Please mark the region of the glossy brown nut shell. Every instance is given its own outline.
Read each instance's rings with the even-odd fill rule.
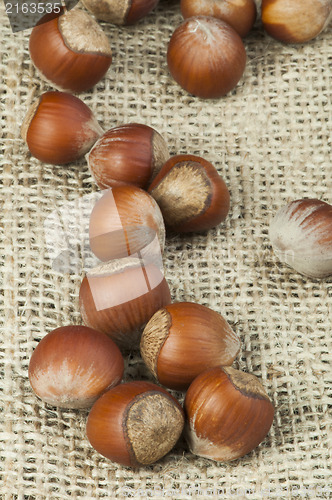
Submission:
[[[262,0],[261,13],[263,26],[267,33],[276,39],[283,42],[290,43],[302,43],[311,40],[324,30],[331,20],[332,10],[332,4],[331,0]]]
[[[230,25],[216,18],[205,16],[197,16],[185,20],[174,32],[169,42],[167,54],[167,61],[170,72],[176,82],[189,93],[202,98],[219,98],[234,89],[244,73],[246,62],[246,52],[241,38]]]
[[[103,78],[112,62],[112,55],[107,36],[93,18],[79,9],[75,9],[46,22],[48,15],[32,30],[29,42],[29,48],[31,59],[44,78],[61,90],[76,92],[82,92],[88,90]]]
[[[98,274],[88,274],[83,280],[80,288],[79,297],[80,309],[83,321],[87,326],[103,332],[110,336],[120,347],[126,349],[137,349],[142,329],[157,310],[171,302],[171,297],[169,287],[160,269],[151,263],[145,266],[137,265],[121,269],[121,262],[118,269],[110,273]]]
[[[160,383],[169,388],[179,390],[186,390],[194,378],[203,371],[214,366],[225,365],[231,365],[240,350],[240,341],[227,322],[220,314],[202,305],[189,302],[179,302],[168,305],[156,312],[147,324],[143,332],[140,343],[141,355],[147,366]]]
[[[66,164],[81,158],[92,146],[101,134],[102,130],[89,107],[80,99],[68,93],[51,91],[43,94],[29,109],[22,126],[21,133],[28,146],[30,153],[36,158],[44,163],[57,164]]]
[[[207,16],[215,17],[224,21],[231,25],[241,37],[245,37],[253,26],[256,19],[257,11],[254,0],[181,0],[181,11],[184,18],[202,15]]]
[[[227,462],[241,457],[248,453],[258,446],[268,433],[273,421],[274,413],[274,408],[259,380],[254,376],[229,367],[216,367],[201,373],[192,383],[187,391],[184,405],[187,418],[185,434],[191,451],[195,454],[218,461]]]
[[[225,220],[230,207],[230,194],[224,181],[211,163],[200,157],[193,155],[177,155],[168,160],[157,175],[147,190],[158,204],[161,210],[166,226],[174,231],[182,233],[208,230]]]
[[[124,367],[124,360],[118,347],[111,339],[101,332],[79,325],[71,325],[58,328],[47,334],[39,343],[32,354],[29,365],[29,379],[32,387],[37,396],[51,405],[67,408],[84,408],[89,407],[108,389],[118,384],[122,379]]]
[[[177,400],[162,388],[149,382],[136,381],[121,385],[107,392],[95,403],[90,412],[87,422],[87,436],[92,446],[102,455],[113,461],[126,466],[137,467],[154,463],[168,453],[174,446],[181,435],[184,423],[184,415],[181,407]]]
[[[147,249],[155,242],[159,247],[160,255],[164,249],[165,237],[165,230],[163,218],[159,207],[155,200],[148,193],[133,185],[121,185],[106,191],[94,206],[90,216],[89,229],[90,246],[93,253],[102,261],[107,261],[129,256]]]
[[[155,130],[147,125],[132,123],[119,126],[109,130],[103,134],[90,151],[87,156],[89,167],[99,187],[103,189],[110,187],[114,187],[126,184],[131,184],[141,188],[145,189],[169,157],[168,150],[166,143],[162,136]]]

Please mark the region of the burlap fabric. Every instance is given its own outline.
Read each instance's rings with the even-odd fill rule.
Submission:
[[[29,358],[38,341],[57,326],[81,322],[77,303],[81,274],[65,274],[55,269],[47,253],[44,224],[48,215],[59,206],[97,190],[84,159],[68,166],[54,166],[43,164],[31,157],[20,135],[20,126],[29,103],[51,87],[40,80],[30,62],[28,50],[29,30],[12,34],[4,8],[1,4],[1,195],[0,400],[0,495],[2,499],[131,498],[293,498],[331,498],[331,313],[332,281],[307,279],[281,264],[274,256],[269,243],[268,224],[275,210],[290,200],[303,197],[317,197],[331,203],[331,135],[332,33],[330,29],[310,43],[297,46],[283,45],[266,36],[258,23],[245,42],[248,58],[245,74],[237,88],[224,99],[209,101],[194,98],[178,87],[170,77],[166,63],[167,42],[173,30],[181,21],[179,2],[163,0],[155,12],[135,26],[125,29],[101,23],[111,40],[114,58],[107,77],[92,90],[80,96],[92,109],[105,129],[127,122],[142,122],[154,127],[167,139],[171,153],[191,153],[203,156],[215,165],[228,184],[231,194],[231,210],[226,222],[206,234],[186,236],[168,235],[164,259],[165,271],[175,301],[197,301],[224,314],[242,340],[242,351],[235,365],[260,377],[275,405],[276,411],[273,427],[264,442],[248,456],[227,465],[192,456],[182,439],[171,453],[155,465],[134,471],[107,461],[90,447],[85,434],[86,411],[61,410],[42,403],[33,395],[27,376]],[[125,380],[150,378],[136,352],[126,358]]]

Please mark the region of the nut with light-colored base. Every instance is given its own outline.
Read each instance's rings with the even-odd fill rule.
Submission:
[[[134,24],[147,15],[152,10],[156,7],[160,0],[82,0],[85,7],[94,14],[96,18],[105,21],[118,25],[129,25]]]
[[[197,375],[208,368],[220,365],[231,365],[240,349],[240,341],[225,319],[216,312],[202,305],[189,302],[180,302],[168,305],[156,312],[147,324],[142,335],[140,345],[141,355],[147,366],[160,383],[169,388],[179,390],[185,390]]]
[[[90,327],[103,332],[110,336],[122,349],[134,349],[138,347],[141,331],[145,325],[157,310],[171,302],[170,290],[161,269],[152,262],[143,263],[137,257],[112,261],[89,272],[84,278],[81,285],[79,295],[80,310],[84,323]]]
[[[241,457],[248,453],[258,446],[267,434],[272,424],[274,415],[274,408],[259,380],[254,376],[229,367],[217,367],[202,373],[192,382],[186,394],[184,407],[187,419],[185,430],[185,435],[191,451],[197,455],[217,461],[227,462]]]
[[[219,98],[234,89],[244,73],[246,62],[246,52],[241,38],[235,30],[228,24],[218,19],[206,16],[199,16],[186,19],[174,32],[168,46],[167,61],[170,72],[176,82],[189,93],[202,98]]]
[[[155,130],[147,125],[132,123],[119,126],[109,130],[102,135],[87,155],[87,159],[89,167],[98,185],[101,189],[127,184],[131,184],[141,188],[145,189],[159,171],[169,157],[168,148],[166,143],[162,136]]]
[[[121,385],[107,392],[95,403],[90,412],[87,422],[87,436],[92,446],[101,454],[107,458],[122,465],[134,467],[144,466],[154,463],[168,453],[174,446],[182,433],[184,422],[183,410],[178,402],[165,390],[149,382],[137,381]]]
[[[262,0],[261,15],[264,28],[267,33],[278,40],[289,43],[300,43],[308,41],[316,37],[327,27],[331,20],[332,16],[332,0]]]
[[[230,194],[225,183],[211,163],[200,157],[193,155],[176,155],[167,161],[148,188],[149,193],[157,202],[161,210],[166,226],[174,231],[182,233],[204,231],[214,227],[226,219],[230,205]]]
[[[76,92],[83,92],[94,86],[106,73],[112,61],[112,55],[110,45],[107,37],[97,22],[85,12],[75,9],[46,22],[47,17],[39,24],[33,28],[30,36],[29,45],[30,56],[35,66],[43,77],[61,90]]]
[[[31,154],[40,161],[52,164],[64,164],[72,162],[84,156],[103,132],[89,107],[77,97],[65,92],[50,91],[45,93],[29,108],[21,128],[21,135],[27,144]]]
[[[37,396],[50,405],[66,408],[88,408],[108,389],[118,384],[122,379],[124,367],[124,361],[119,349],[113,341],[101,332],[79,325],[72,325],[58,328],[47,334],[38,344],[31,357],[29,365],[29,379],[32,387]]]
[[[332,275],[332,206],[318,199],[303,199],[291,202],[279,210],[271,221],[269,231],[270,240],[274,251],[279,259],[303,275],[315,278],[323,278]]]
[[[181,0],[181,11],[184,18],[202,15],[215,17],[224,21],[233,27],[238,34],[242,37],[246,36],[253,26],[257,15],[256,5],[254,0]]]
[[[107,190],[95,205],[91,213],[89,225],[89,237],[91,250],[100,260],[105,261],[130,256],[145,249],[156,240],[159,244],[159,252],[163,252],[165,240],[165,229],[162,215],[157,203],[148,193],[133,185],[122,185]]]

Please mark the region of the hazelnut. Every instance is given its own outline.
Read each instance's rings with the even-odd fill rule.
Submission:
[[[197,455],[217,461],[227,462],[242,457],[257,447],[267,434],[272,424],[274,415],[274,408],[259,380],[253,375],[245,373],[230,367],[215,367],[200,374],[191,384],[186,394],[184,406],[187,419],[185,430],[185,435],[191,451]]]
[[[180,302],[168,305],[156,312],[148,322],[142,334],[140,345],[141,353],[143,359],[150,370],[159,382],[170,389],[181,390],[187,389],[196,376],[206,369],[219,365],[231,365],[239,351],[240,345],[239,339],[224,318],[216,312],[202,305],[188,302]]]
[[[152,464],[167,454],[174,446],[182,433],[184,422],[183,410],[178,401],[165,390],[148,382],[136,381],[120,385],[106,392],[93,406],[88,417],[86,431],[90,443],[100,454],[113,461],[126,466],[137,467]]]
[[[142,124],[131,123],[111,129],[104,133],[96,143],[87,155],[87,159],[90,170],[96,181],[97,185],[101,188],[113,187],[125,184],[132,184],[138,187],[145,189],[169,157],[167,145],[164,139],[157,131],[150,127]]]
[[[162,214],[156,202],[148,193],[133,185],[125,185],[106,190],[97,202],[91,212],[89,227],[90,246],[92,251],[100,260],[105,261],[130,256],[146,248],[155,240],[159,241],[159,250],[163,251],[165,240],[165,229]]]
[[[332,12],[332,0],[262,0],[261,13],[263,26],[267,33],[279,41],[290,43],[300,43],[308,41],[314,38],[325,29],[331,20]]]
[[[39,24],[34,27],[30,35],[29,46],[30,55],[33,63],[45,79],[51,82],[59,89],[74,92],[83,92],[94,86],[106,73],[112,61],[112,54],[108,39],[102,29],[94,19],[82,10],[75,9],[67,12],[46,22],[48,15],[43,18]]]
[[[246,52],[241,38],[230,25],[216,18],[205,16],[187,18],[173,33],[168,46],[167,61],[170,72],[175,80],[183,89],[196,96],[203,98],[218,98],[230,92],[238,83],[244,72],[246,61]]]
[[[99,396],[108,389],[118,384],[122,379],[124,367],[124,361],[119,349],[111,339],[101,332],[79,325],[72,325],[58,328],[47,334],[38,344],[31,357],[29,365],[29,379],[33,390],[39,398],[51,405],[67,408],[84,408],[92,406]]]
[[[256,19],[257,11],[254,0],[181,0],[181,11],[184,18],[202,15],[207,16],[215,17],[224,21],[234,28],[237,33],[242,37],[246,36],[253,26]]]
[[[68,93],[53,91],[45,93],[29,108],[21,128],[21,135],[27,144],[31,155],[43,162],[53,164],[64,164],[72,162],[84,156],[103,132],[92,112],[85,103],[78,98]]]
[[[82,0],[85,7],[94,14],[97,19],[109,22],[118,25],[129,25],[134,24],[147,15],[156,7],[160,0]]]
[[[157,310],[171,302],[170,290],[160,267],[147,259],[147,263],[137,258],[128,258],[113,261],[93,269],[87,273],[82,282],[79,294],[79,301],[82,318],[85,324],[110,336],[121,348],[129,349],[138,347],[139,339],[144,326]]]
[[[321,278],[332,275],[332,206],[324,202],[317,199],[301,199],[289,203],[278,211],[271,221],[269,231],[270,240],[274,251],[279,259],[303,275],[315,278]]]
[[[228,213],[230,205],[230,197],[228,189],[225,183],[211,163],[200,157],[193,155],[177,155],[168,160],[149,186],[148,191],[158,204],[161,210],[166,226],[174,231],[182,233],[207,230],[224,221]]]

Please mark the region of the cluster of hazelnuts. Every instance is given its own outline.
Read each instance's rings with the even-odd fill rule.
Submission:
[[[189,93],[202,98],[217,98],[226,94],[235,87],[244,73],[246,62],[246,53],[242,38],[246,36],[253,26],[257,16],[257,5],[261,6],[261,17],[263,26],[267,33],[283,42],[298,43],[307,41],[315,37],[329,24],[332,14],[332,0],[261,0],[190,0],[181,0],[180,4],[184,22],[176,28],[168,44],[167,61],[170,72],[177,83]],[[31,32],[29,49],[32,61],[43,77],[60,89],[73,92],[80,92],[88,90],[104,76],[112,62],[112,51],[107,37],[98,23],[84,11],[75,8],[58,17],[48,13]],[[102,2],[98,0],[83,0],[83,4],[97,19],[120,25],[127,25],[135,23],[148,14],[158,4],[160,0],[106,0]]]
[[[222,222],[228,214],[230,203],[229,190],[213,165],[201,157],[186,154],[169,157],[166,141],[155,129],[141,124],[129,124],[116,127],[102,134],[88,107],[78,98],[68,93],[51,91],[46,93],[29,111],[23,127],[30,150],[35,156],[46,161],[68,161],[78,157],[89,147],[87,161],[98,186],[105,190],[91,211],[89,223],[90,248],[101,263],[86,274],[82,281],[79,295],[80,311],[85,326],[74,325],[57,328],[42,339],[32,354],[29,366],[29,379],[34,392],[47,403],[66,408],[91,408],[87,421],[87,437],[94,448],[104,456],[121,464],[134,467],[151,464],[162,457],[173,448],[183,431],[193,453],[216,460],[229,461],[240,457],[254,449],[264,438],[272,425],[274,409],[258,378],[230,367],[239,351],[240,341],[224,318],[206,306],[189,302],[171,303],[170,289],[162,271],[162,259],[158,260],[164,248],[166,228],[182,233],[207,230]],[[145,381],[121,383],[124,369],[123,353],[139,347],[145,363],[160,385]],[[177,391],[187,390],[184,407],[162,386]],[[73,116],[72,125],[65,131],[60,124],[60,115]],[[54,147],[61,133],[62,148]],[[79,130],[80,139],[75,141],[72,136]]]
[[[275,409],[256,376],[231,368],[240,348],[240,340],[222,316],[208,307],[192,302],[171,303],[171,295],[156,252],[150,250],[156,246],[163,252],[166,228],[182,233],[208,230],[226,219],[230,202],[227,186],[212,164],[202,158],[191,155],[178,155],[170,158],[165,140],[156,130],[141,124],[128,124],[113,128],[104,133],[91,111],[78,97],[66,92],[52,91],[43,94],[28,112],[22,127],[22,134],[32,155],[45,163],[66,164],[86,155],[90,170],[98,186],[106,191],[93,208],[90,217],[89,233],[91,250],[102,263],[87,273],[81,284],[79,299],[82,318],[85,325],[64,326],[49,333],[41,340],[31,356],[28,378],[34,391],[45,403],[66,408],[91,408],[87,421],[87,437],[96,450],[113,461],[132,467],[154,463],[171,450],[183,432],[193,453],[213,460],[228,461],[241,457],[255,448],[264,439],[272,424]],[[75,9],[34,27],[30,40],[30,54],[37,68],[58,87],[74,92],[86,90],[100,79],[111,63],[111,52],[99,25],[84,12]],[[171,38],[167,59],[173,76],[193,94],[203,95],[192,87],[198,80],[211,97],[225,93],[236,84],[235,79],[222,76],[222,88],[215,88],[217,78],[209,71],[210,83],[197,72],[193,57],[199,54],[199,68],[209,64],[220,72],[220,64],[208,58],[220,53],[215,44],[219,37],[237,46],[231,68],[240,75],[245,59],[241,40],[228,23],[201,15],[218,13],[224,2],[181,1],[184,16],[190,16]],[[129,1],[119,10],[120,2],[85,0],[85,4],[98,18],[121,24],[132,23],[156,5],[156,1],[147,1],[144,10],[141,2]],[[125,352],[139,346],[145,364],[159,384],[145,381],[122,383]],[[235,19],[240,21],[240,4],[252,26],[256,15],[253,1],[234,1]],[[267,27],[267,15],[280,1],[263,1],[263,21]],[[165,388],[186,392],[183,408],[174,396]],[[314,207],[305,205],[315,222],[322,206],[317,202]],[[207,57],[197,49],[195,37],[199,37]],[[112,20],[105,11],[106,6],[114,6]],[[178,72],[179,68],[188,75],[182,81]],[[280,215],[291,218],[294,212],[288,210]],[[204,6],[204,12],[190,10]],[[53,45],[51,59],[48,43]],[[103,12],[97,10],[102,4]]]

